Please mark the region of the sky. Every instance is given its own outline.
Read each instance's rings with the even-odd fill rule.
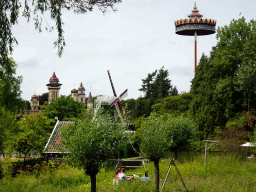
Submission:
[[[28,24],[25,18],[20,17],[17,25],[13,26],[12,30],[19,43],[15,46],[12,55],[17,64],[17,75],[24,77],[21,86],[22,98],[29,101],[34,93],[38,95],[48,92],[47,84],[54,71],[62,85],[60,91],[61,95],[69,95],[73,87],[77,89],[82,81],[87,98],[91,89],[91,95],[113,95],[107,72],[109,70],[118,96],[128,88],[128,98],[137,98],[144,95],[137,89],[141,88],[142,81],[148,74],[162,67],[169,71],[169,77],[172,85],[177,87],[179,92],[190,92],[191,81],[194,76],[194,37],[176,35],[174,21],[181,19],[185,19],[192,11],[195,1],[187,0],[180,1],[160,0],[124,0],[115,6],[118,11],[114,12],[110,9],[104,14],[95,7],[93,11],[85,14],[76,14],[72,11],[63,10],[64,34],[66,43],[62,57],[59,58],[53,44],[57,37],[57,31],[49,32],[44,30],[40,33],[34,29],[33,19]],[[232,20],[245,16],[247,23],[252,19],[256,19],[256,0],[199,0],[195,2],[199,11],[204,17],[217,20],[216,29],[230,24]],[[216,34],[205,36],[198,36],[197,41],[197,59],[198,63],[203,53],[209,56],[211,50],[217,43]],[[45,12],[43,26],[54,26],[54,21],[50,20],[49,12]]]

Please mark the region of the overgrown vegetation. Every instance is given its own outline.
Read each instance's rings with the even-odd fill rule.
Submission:
[[[256,191],[256,186],[255,177],[256,165],[254,161],[248,160],[243,160],[239,159],[235,156],[223,156],[218,156],[208,157],[208,163],[206,168],[204,165],[204,161],[203,156],[194,158],[183,163],[175,162],[180,172],[189,191],[194,191],[199,192],[203,191],[240,192],[240,191],[247,192]],[[3,178],[0,182],[0,191],[10,192],[14,192],[25,191],[23,192],[42,191],[49,192],[58,190],[59,191],[90,191],[90,177],[84,174],[83,169],[74,168],[62,163],[58,168],[54,168],[50,165],[38,172],[26,172],[22,171],[14,178]],[[98,191],[107,191],[111,192],[118,191],[123,191],[132,192],[136,191],[147,192],[154,192],[154,167],[153,163],[148,163],[144,169],[127,170],[126,174],[128,175],[135,174],[139,176],[140,172],[143,176],[146,169],[147,170],[152,181],[149,184],[143,183],[138,180],[134,180],[130,182],[123,183],[116,187],[113,184],[113,179],[115,176],[115,170],[110,168],[108,169],[101,169],[97,176],[97,187]],[[176,170],[172,167],[164,191],[184,191],[182,184]],[[160,189],[161,187],[170,162],[170,159],[164,159],[159,162],[160,172]]]

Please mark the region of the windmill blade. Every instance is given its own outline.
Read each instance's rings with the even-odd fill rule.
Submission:
[[[125,99],[128,95],[128,89],[127,89],[119,96],[120,100],[120,101]]]
[[[120,118],[122,123],[125,124],[123,116],[121,111],[118,105],[119,104],[115,104],[116,109]]]
[[[109,101],[110,108],[111,108],[116,104],[122,100],[124,100],[128,95],[128,89],[127,89],[118,97],[112,97]]]
[[[107,70],[109,78],[113,92],[114,96],[117,97],[114,87],[112,81],[109,71],[110,70]]]
[[[117,97],[117,95],[112,81],[109,70],[107,70],[109,78],[113,92],[114,96]],[[118,102],[118,103],[120,110],[122,110],[122,106],[120,102]]]

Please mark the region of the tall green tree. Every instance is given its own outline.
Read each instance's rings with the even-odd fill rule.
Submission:
[[[175,86],[175,91],[173,91],[174,87],[171,85],[171,81],[169,78],[169,74],[168,70],[165,70],[163,65],[162,69],[156,70],[153,73],[149,73],[148,76],[144,79],[142,79],[142,87],[138,90],[145,93],[145,98],[162,98],[166,97],[172,93],[176,95],[177,93],[177,89]]]
[[[44,113],[48,118],[54,119],[54,117],[58,117],[59,120],[74,118],[78,118],[79,117],[85,113],[85,105],[82,103],[74,100],[71,96],[67,96],[67,97],[62,96],[57,99],[58,100],[53,101],[45,108]]]
[[[256,40],[256,21],[252,20],[247,23],[243,17],[236,20],[232,20],[229,26],[218,28],[217,37],[218,42],[216,47],[213,48],[209,58],[203,55],[197,68],[195,77],[192,81],[191,92],[193,96],[191,111],[195,120],[198,124],[201,137],[202,139],[214,134],[214,131],[217,126],[224,127],[228,120],[236,116],[237,113],[256,107],[255,91],[256,85],[255,77],[256,71],[256,48],[255,44]]]
[[[175,155],[176,160],[177,158],[177,152],[191,149],[192,144],[194,141],[196,133],[196,126],[190,118],[182,116],[175,116],[171,114],[167,114],[159,116],[155,113],[152,113],[148,118],[144,119],[138,131],[138,136],[137,134],[140,149],[142,156],[148,158],[154,162],[155,172],[155,191],[159,191],[159,163],[160,159],[164,157],[164,156],[167,151],[172,151]]]
[[[84,119],[80,120],[73,126],[68,126],[62,133],[63,143],[66,149],[66,150],[70,152],[65,158],[67,162],[74,166],[78,167],[83,168],[86,174],[90,176],[91,180],[91,191],[96,192],[96,176],[100,169],[104,164],[108,160],[114,157],[118,150],[122,149],[128,144],[128,139],[125,134],[125,125],[118,123],[113,123],[113,119],[108,115],[100,114],[95,121],[91,121],[91,119]]]
[[[146,99],[153,97],[156,93],[155,87],[154,84],[157,72],[157,71],[156,69],[153,73],[149,73],[147,77],[144,79],[142,79],[142,83],[143,83],[141,88],[138,90],[144,92],[145,94],[145,98],[148,98]]]
[[[0,34],[0,40],[1,44],[0,49],[0,54],[4,61],[5,64],[8,54],[12,52],[14,43],[17,43],[17,39],[13,35],[11,29],[13,25],[18,24],[18,19],[20,15],[27,18],[28,23],[31,19],[31,11],[34,15],[33,20],[36,28],[40,33],[42,30],[43,17],[44,18],[41,14],[50,13],[50,16],[55,22],[56,27],[46,25],[44,29],[51,31],[56,28],[58,35],[58,39],[54,42],[54,46],[58,48],[58,55],[61,56],[65,43],[62,18],[63,10],[72,10],[76,13],[85,13],[89,11],[92,11],[95,6],[99,8],[102,12],[106,11],[109,6],[115,11],[112,6],[115,4],[121,2],[121,0],[95,0],[91,1],[77,0],[68,1],[64,0],[35,0],[31,1],[27,0],[3,0],[0,4],[0,21],[1,25]],[[22,14],[19,13],[22,11]]]
[[[16,68],[17,66],[15,62],[12,58],[7,58],[9,59],[5,61],[7,62],[3,62],[3,58],[0,57],[0,102],[0,106],[5,108],[11,111],[16,111],[21,108],[25,107],[20,96],[21,96],[20,84],[22,83],[22,77],[20,76],[16,77]]]
[[[169,77],[169,73],[168,70],[165,70],[163,65],[162,69],[156,70],[152,73],[149,73],[147,77],[144,79],[142,79],[142,87],[138,90],[145,93],[145,97],[137,99],[136,102],[134,112],[134,118],[138,118],[138,117],[143,115],[147,117],[148,116],[149,116],[152,111],[151,106],[158,102],[156,100],[161,99],[166,97],[169,95],[178,95],[178,91],[176,87],[171,86],[171,80],[167,77]]]
[[[168,126],[164,120],[163,117],[158,117],[153,114],[146,119],[142,124],[140,130],[139,128],[140,136],[140,140],[139,145],[142,156],[147,158],[154,162],[155,176],[155,191],[158,192],[159,190],[159,163],[160,159],[164,157],[165,152],[170,148],[172,143],[172,139],[168,137]]]

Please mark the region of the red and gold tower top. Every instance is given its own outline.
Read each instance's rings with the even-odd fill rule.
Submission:
[[[215,32],[216,20],[212,19],[202,19],[203,15],[200,14],[195,4],[194,8],[191,13],[191,14],[187,16],[190,18],[186,19],[183,19],[175,21],[176,33],[177,34],[179,35],[194,36],[196,31],[197,35],[197,36],[204,35],[214,34]]]
[[[62,84],[59,83],[59,80],[56,76],[54,71],[53,74],[49,81],[50,83],[47,84],[48,87],[60,87]]]

